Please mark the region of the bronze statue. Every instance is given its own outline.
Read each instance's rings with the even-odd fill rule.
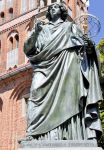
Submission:
[[[98,108],[98,101],[102,99],[99,81],[99,68],[97,56],[95,48],[92,42],[88,38],[84,37],[82,32],[78,27],[67,20],[67,11],[65,7],[60,3],[49,5],[46,17],[49,19],[49,23],[44,25],[42,22],[38,21],[35,24],[30,36],[29,36],[24,45],[24,51],[27,57],[28,57],[33,68],[33,77],[30,92],[30,97],[28,101],[27,118],[28,127],[27,128],[27,139],[30,140],[36,139],[39,140],[75,140],[96,139],[96,135],[100,135],[101,131],[100,121],[99,117]]]

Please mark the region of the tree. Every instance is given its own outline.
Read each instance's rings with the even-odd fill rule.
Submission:
[[[103,94],[103,99],[104,97],[104,38],[102,38],[102,39],[97,46],[97,48],[100,52],[100,56],[101,68],[101,86]],[[100,115],[102,126],[103,133],[101,139],[99,141],[99,146],[103,146],[102,147],[104,150],[104,101],[103,101],[99,103],[100,111]]]
[[[103,78],[104,76],[104,37],[99,43],[97,46],[97,48],[98,48],[100,52],[100,56],[101,68],[101,74]]]

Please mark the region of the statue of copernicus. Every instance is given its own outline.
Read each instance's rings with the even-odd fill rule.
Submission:
[[[67,18],[67,11],[64,5],[60,3],[55,3],[48,7],[48,10],[46,16],[50,22],[48,24],[44,24],[38,20],[32,30],[30,35],[24,44],[24,51],[27,57],[28,57],[33,68],[33,75],[31,87],[30,92],[30,96],[28,101],[27,116],[27,121],[28,125],[27,130],[27,139],[30,140],[36,139],[39,140],[74,140],[95,139],[101,132],[101,128],[98,110],[98,101],[102,99],[102,96],[99,81],[99,65],[96,50],[91,40],[87,38],[82,38],[83,34],[77,26],[66,20]]]

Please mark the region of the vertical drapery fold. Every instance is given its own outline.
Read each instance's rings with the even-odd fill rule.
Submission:
[[[101,132],[101,127],[100,125],[97,105],[98,101],[102,99],[100,88],[98,73],[96,62],[98,60],[94,60],[93,55],[88,58],[86,51],[82,57],[79,56],[79,51],[82,46],[83,48],[83,41],[81,38],[81,33],[76,26],[76,31],[78,30],[79,34],[75,35],[73,32],[72,24],[69,22],[61,22],[57,25],[52,25],[48,24],[44,26],[38,37],[36,45],[40,51],[37,55],[31,54],[31,50],[30,48],[30,53],[26,53],[33,67],[34,72],[33,77],[32,84],[30,92],[30,97],[28,103],[28,124],[27,135],[35,136],[40,139],[51,139],[52,137],[58,139],[88,139],[96,137],[95,130]],[[36,50],[35,46],[34,50]],[[26,48],[26,42],[25,45]],[[33,48],[32,52],[33,53]]]

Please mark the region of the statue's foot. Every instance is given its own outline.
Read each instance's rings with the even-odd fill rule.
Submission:
[[[21,142],[31,141],[34,140],[33,136],[25,136],[27,137],[19,140],[18,141],[19,145]]]

